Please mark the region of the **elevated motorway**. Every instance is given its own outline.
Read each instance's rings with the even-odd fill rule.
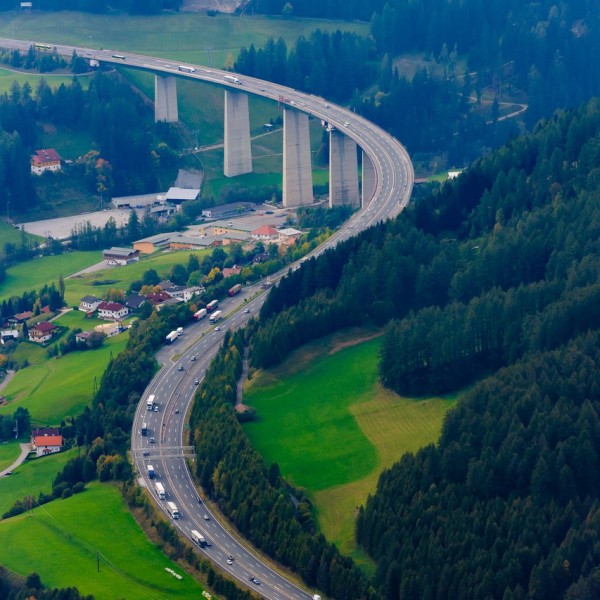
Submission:
[[[197,550],[231,576],[263,597],[273,600],[310,600],[314,596],[262,559],[247,542],[232,534],[230,526],[220,521],[200,497],[185,460],[190,454],[186,414],[210,361],[222,343],[225,331],[243,326],[262,306],[266,292],[257,284],[245,288],[241,294],[223,301],[220,307],[226,317],[222,324],[209,325],[206,319],[187,328],[183,336],[159,352],[156,359],[163,365],[148,387],[135,415],[131,439],[132,456],[142,484],[146,486],[160,508],[167,514],[166,501],[176,502],[181,518],[172,522],[191,542],[193,529],[203,534],[211,545]],[[409,201],[414,181],[414,171],[408,154],[399,142],[376,125],[346,109],[318,97],[275,84],[237,74],[238,82],[226,80],[232,73],[212,68],[127,52],[41,43],[69,58],[73,52],[89,60],[144,70],[159,75],[170,75],[209,83],[282,102],[294,109],[323,120],[359,145],[372,167],[371,182],[368,194],[363,193],[362,206],[345,225],[312,254],[316,255],[372,225],[398,215]],[[0,38],[0,46],[27,52],[30,46],[40,43]],[[160,499],[147,469],[151,463],[158,479],[166,488],[166,500]],[[154,396],[158,410],[147,410],[147,397]],[[287,272],[288,268],[271,278],[274,283]],[[141,434],[144,423],[147,427],[148,435]]]

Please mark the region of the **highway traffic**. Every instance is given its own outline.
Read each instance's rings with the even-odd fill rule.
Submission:
[[[207,318],[185,328],[183,335],[156,355],[162,366],[148,387],[137,409],[132,430],[131,448],[140,483],[146,486],[158,505],[168,515],[167,502],[174,502],[180,515],[171,522],[193,543],[192,531],[203,535],[208,545],[196,544],[199,551],[240,582],[266,598],[274,600],[310,600],[314,596],[271,568],[247,543],[230,533],[199,495],[184,457],[192,455],[186,426],[186,414],[210,361],[220,346],[227,330],[241,327],[259,311],[265,296],[265,291],[258,284],[244,288],[241,293],[220,303],[225,319],[217,324],[210,324]],[[374,164],[375,184],[373,194],[343,227],[311,254],[315,256],[369,227],[399,214],[410,200],[414,178],[413,166],[406,151],[398,141],[374,124],[344,108],[330,103],[324,99],[279,85],[216,69],[121,51],[101,50],[53,44],[46,44],[68,58],[75,52],[86,59],[202,81],[269,98],[323,120],[354,140]],[[27,52],[34,42],[0,38],[0,46]],[[300,264],[296,263],[271,278],[273,283]],[[155,482],[161,482],[165,489],[165,499],[159,498]],[[155,396],[151,411],[147,405],[149,396]],[[154,477],[148,476],[148,464],[154,468]]]

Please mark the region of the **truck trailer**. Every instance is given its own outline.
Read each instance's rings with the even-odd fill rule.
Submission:
[[[224,78],[224,80],[230,83],[241,85],[242,83],[239,78],[233,75],[225,75]]]
[[[206,309],[208,313],[210,313],[215,310],[218,306],[218,301],[219,300],[215,299],[213,300],[207,304]]]
[[[199,546],[204,547],[207,545],[205,537],[200,533],[196,530],[192,530],[191,532],[191,536],[194,542],[198,544]]]
[[[166,343],[172,343],[176,340],[178,336],[178,332],[176,331],[172,331],[165,337]]]
[[[169,501],[169,502],[165,503],[167,504],[167,509],[170,516],[175,520],[179,519],[180,515],[177,507],[174,502]]]
[[[156,474],[153,466],[149,464],[148,466],[147,464],[147,472],[148,476],[150,479],[154,479],[156,476]]]
[[[193,318],[196,320],[200,320],[204,318],[207,314],[207,312],[206,308],[203,308],[194,313]]]
[[[230,296],[234,296],[240,292],[242,287],[241,284],[238,283],[230,288],[228,291],[228,295]]]
[[[156,481],[155,485],[155,489],[159,498],[159,499],[163,500],[166,498],[166,494],[165,489],[162,483]]]
[[[211,314],[210,318],[209,316],[209,321],[212,323],[214,323],[218,321],[222,318],[222,311],[221,311],[218,310]]]

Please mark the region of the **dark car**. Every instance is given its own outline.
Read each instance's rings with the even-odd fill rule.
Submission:
[[[179,365],[178,370],[179,371],[183,371],[184,369],[183,365]]]

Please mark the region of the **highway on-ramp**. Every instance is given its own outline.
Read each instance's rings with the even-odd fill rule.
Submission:
[[[167,513],[166,501],[175,502],[181,517],[172,522],[190,540],[192,529],[201,532],[211,545],[197,549],[230,575],[264,597],[274,600],[305,600],[314,597],[263,561],[250,545],[232,534],[200,499],[184,457],[188,451],[185,447],[189,442],[186,414],[192,403],[194,394],[212,358],[220,347],[225,331],[242,326],[260,310],[266,292],[257,284],[244,289],[240,295],[222,301],[220,307],[226,318],[222,323],[209,324],[207,318],[189,327],[173,344],[162,349],[156,357],[163,366],[149,385],[137,409],[132,430],[131,448],[140,481],[147,486],[161,509]],[[369,227],[399,214],[409,201],[414,181],[414,171],[408,154],[399,142],[376,125],[346,109],[318,97],[275,84],[242,75],[236,75],[217,69],[123,51],[89,49],[45,42],[37,42],[0,38],[0,47],[27,52],[32,45],[57,51],[61,55],[71,57],[74,51],[88,60],[149,71],[161,75],[170,75],[202,81],[268,98],[285,104],[286,108],[298,110],[323,120],[355,141],[372,162],[375,182],[373,194],[343,227],[311,254],[317,255]],[[159,499],[155,489],[155,480],[163,483],[167,493],[166,500]],[[147,397],[154,395],[158,411],[147,410]],[[157,480],[148,478],[147,468],[150,463],[155,469]],[[288,268],[271,278],[275,284]],[[141,433],[144,422],[148,429],[148,436]]]

